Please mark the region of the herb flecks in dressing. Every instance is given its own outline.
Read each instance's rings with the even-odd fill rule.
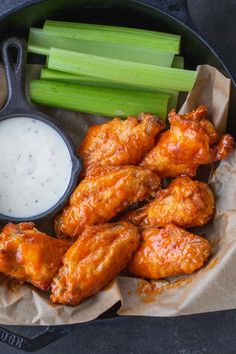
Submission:
[[[7,216],[22,218],[36,216],[48,210],[58,202],[65,192],[68,186],[71,177],[72,163],[69,151],[63,139],[58,132],[49,125],[41,121],[35,119],[23,117],[4,119],[0,124],[0,213]]]

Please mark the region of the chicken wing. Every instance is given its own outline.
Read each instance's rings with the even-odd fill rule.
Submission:
[[[170,129],[161,134],[156,146],[146,155],[141,163],[141,166],[149,168],[158,174],[162,178],[171,177],[175,177],[179,175],[184,175],[195,176],[199,165],[206,164],[226,158],[232,150],[234,146],[234,141],[232,136],[228,134],[223,135],[219,143],[219,137],[213,125],[206,119],[207,115],[207,108],[203,106],[199,106],[196,110],[184,115],[178,115],[173,109],[169,114]]]
[[[95,125],[88,129],[86,136],[79,149],[79,153],[83,160],[84,169],[82,175],[97,175],[102,168],[106,166],[137,165],[149,150],[150,151],[155,144],[155,137],[161,130],[165,128],[165,123],[154,115],[142,113],[139,117],[131,116],[124,120],[117,118],[101,125]]]
[[[155,228],[150,228],[143,230],[141,238],[141,244],[135,253],[127,268],[128,272],[134,276],[153,279],[157,280],[157,279],[184,274],[190,274],[203,266],[211,252],[211,247],[208,241],[201,237],[186,231],[172,224],[168,224],[163,229]]]
[[[62,263],[61,260],[62,257],[69,247],[72,244],[66,240],[61,240],[55,239],[37,230],[32,222],[16,224],[9,224],[4,227],[0,236],[0,272],[5,274],[22,282],[28,282],[43,290],[47,290],[53,277],[58,271]]]
[[[63,264],[58,273],[54,278],[51,285],[52,292],[51,299],[54,303],[58,303],[70,305],[77,305],[83,300],[96,293],[110,282],[121,270],[125,268],[139,244],[140,235],[136,227],[130,223],[122,222],[107,224],[87,227],[73,245],[69,249],[63,257]]]
[[[160,183],[159,177],[149,170],[133,166],[128,166],[124,167],[113,167],[113,170],[104,172],[101,176],[97,176],[86,178],[82,181],[73,193],[68,204],[63,210],[61,214],[55,219],[55,228],[58,237],[68,237],[75,238],[82,232],[85,226],[103,223],[115,217],[118,213],[132,204],[148,197],[159,187]]]
[[[140,209],[129,212],[122,217],[122,220],[129,221],[138,226],[145,227],[155,226],[158,227],[163,227],[169,223],[173,223],[180,227],[186,228],[188,227],[201,226],[207,223],[213,215],[214,209],[214,196],[210,188],[206,183],[198,181],[193,181],[191,178],[187,177],[178,177],[172,181],[166,189],[158,191],[155,199],[151,202]]]

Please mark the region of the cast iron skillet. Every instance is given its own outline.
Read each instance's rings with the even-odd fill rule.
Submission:
[[[27,8],[21,5],[17,8],[12,9],[0,19],[0,36],[18,35],[27,36],[29,26],[33,25],[38,26],[42,25],[45,19],[58,19],[70,21],[76,21],[120,25],[158,30],[174,33],[181,34],[183,43],[182,52],[185,57],[185,61],[186,67],[195,69],[198,64],[203,64],[207,63],[214,66],[227,75],[231,76],[218,56],[196,32],[197,31],[191,22],[185,5],[180,10],[192,29],[154,6],[155,1],[147,0],[69,0],[29,0]],[[40,349],[76,329],[88,326],[98,325],[102,328],[110,323],[122,323],[123,327],[130,326],[130,317],[116,317],[115,313],[119,305],[103,314],[102,318],[86,324],[61,326],[36,327],[6,326],[0,329],[0,341],[19,349],[26,351],[32,351]],[[236,137],[236,127],[234,127],[234,118],[236,110],[236,89],[233,85],[229,118],[228,131]],[[148,323],[154,320],[146,317],[145,320]],[[30,57],[31,60],[38,60],[34,57]]]
[[[32,217],[24,218],[18,218],[0,214],[0,221],[4,222],[8,222],[41,221],[52,216],[59,212],[68,200],[77,183],[78,176],[82,169],[82,163],[77,155],[73,144],[69,136],[54,122],[45,114],[35,109],[34,106],[29,103],[25,93],[25,77],[26,55],[26,40],[15,37],[11,37],[2,42],[2,57],[6,74],[8,93],[8,98],[3,108],[0,112],[0,121],[13,118],[17,118],[21,116],[38,120],[48,125],[56,131],[63,139],[68,149],[72,163],[71,177],[69,183],[65,192],[56,204],[46,211]],[[12,48],[16,48],[16,63],[14,63],[10,51]]]

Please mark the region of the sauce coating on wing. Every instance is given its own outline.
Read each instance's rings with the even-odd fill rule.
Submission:
[[[134,276],[152,279],[157,279],[184,274],[190,274],[192,273],[204,265],[211,252],[211,247],[208,241],[201,237],[186,231],[172,224],[168,224],[163,229],[155,228],[150,228],[143,230],[141,238],[141,243],[127,267],[128,272]]]
[[[123,216],[122,220],[129,221],[138,226],[145,227],[155,226],[158,227],[163,227],[169,223],[174,223],[179,226],[185,228],[190,227],[203,226],[210,220],[213,215],[214,209],[214,196],[210,188],[205,182],[195,181],[188,177],[178,177],[172,181],[168,187],[157,192],[156,197],[153,201],[141,208],[130,212]]]
[[[81,175],[97,175],[101,169],[108,166],[137,165],[149,150],[150,151],[155,144],[155,138],[159,132],[165,128],[165,123],[156,116],[147,113],[143,113],[138,117],[131,116],[124,120],[117,118],[100,125],[95,125],[89,128],[85,137],[78,151],[83,160],[84,169]]]
[[[199,106],[197,109],[184,115],[178,115],[173,109],[169,114],[170,129],[162,133],[159,138],[155,147],[146,155],[140,165],[149,168],[157,173],[162,178],[171,177],[175,177],[179,175],[184,175],[195,176],[198,166],[204,164],[208,164],[212,162],[226,158],[230,153],[234,146],[234,140],[232,136],[228,134],[222,137],[220,141],[217,133],[212,123],[207,120],[207,108],[204,106]]]
[[[47,290],[54,275],[56,274],[62,263],[61,259],[71,244],[71,243],[65,240],[59,240],[37,230],[32,222],[22,223],[16,225],[12,224],[8,224],[4,227],[0,236],[0,271],[8,276],[12,277],[21,282],[28,282],[43,290]]]
[[[121,270],[125,268],[139,244],[140,235],[137,228],[132,224],[125,222],[117,222],[119,223],[106,224],[87,227],[80,236],[73,244],[66,253],[63,258],[63,264],[58,273],[54,278],[51,285],[52,292],[51,299],[54,303],[58,303],[70,305],[76,305],[88,297],[96,293],[107,285]]]
[[[100,176],[90,177],[85,178],[79,185],[73,193],[68,204],[63,210],[61,214],[55,219],[55,224],[57,236],[62,237],[69,237],[73,238],[78,237],[83,230],[85,226],[103,223],[113,218],[121,211],[137,201],[143,200],[148,197],[159,188],[160,180],[158,176],[149,170],[133,166],[127,166],[123,167],[118,167],[111,171],[107,171]]]

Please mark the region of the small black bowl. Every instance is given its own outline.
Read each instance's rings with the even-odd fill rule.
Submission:
[[[0,122],[7,119],[16,118],[22,116],[41,121],[53,128],[63,139],[69,151],[72,163],[72,167],[70,181],[64,194],[55,205],[46,211],[37,215],[26,218],[20,218],[8,216],[0,214],[0,221],[5,222],[41,221],[44,219],[54,215],[59,212],[68,200],[70,195],[76,186],[78,178],[78,176],[82,169],[82,164],[81,160],[77,155],[73,144],[69,136],[56,124],[46,115],[36,110],[28,101],[25,92],[25,76],[26,54],[26,43],[24,39],[20,39],[15,37],[12,37],[5,40],[2,45],[1,51],[6,75],[8,92],[8,96],[6,104],[0,112]],[[16,59],[16,64],[14,64],[10,53],[10,48],[15,48],[17,52]]]

